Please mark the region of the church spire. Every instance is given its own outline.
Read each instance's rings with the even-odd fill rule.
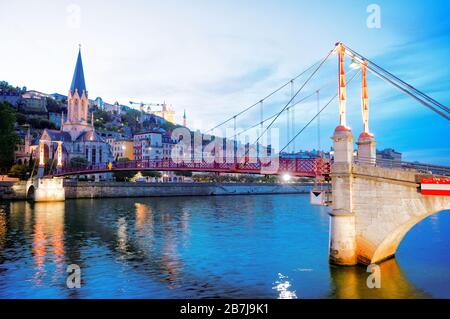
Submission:
[[[186,127],[186,112],[184,108],[183,121],[183,126]]]
[[[71,94],[74,94],[76,89],[77,90],[80,97],[82,96],[83,92],[86,92],[86,96],[88,94],[87,93],[85,82],[83,67],[81,55],[81,45],[80,47],[74,73],[70,89]]]

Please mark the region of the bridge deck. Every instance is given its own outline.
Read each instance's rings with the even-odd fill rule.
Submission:
[[[329,159],[317,158],[295,159],[273,158],[269,160],[262,160],[255,163],[245,162],[238,163],[196,162],[182,162],[178,163],[171,160],[152,160],[132,161],[109,163],[103,163],[81,167],[67,167],[51,173],[46,176],[60,176],[77,175],[121,171],[182,171],[205,172],[231,173],[252,174],[277,175],[288,173],[294,176],[311,177],[330,175],[330,163]]]

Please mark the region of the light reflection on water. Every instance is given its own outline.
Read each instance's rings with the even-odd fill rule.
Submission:
[[[0,204],[0,298],[267,298],[407,298],[450,297],[450,278],[445,271],[450,265],[449,253],[450,241],[450,216],[444,213],[433,216],[413,229],[401,245],[397,260],[389,260],[381,265],[382,289],[369,289],[366,285],[367,273],[365,267],[330,267],[327,260],[328,236],[328,214],[326,208],[309,205],[308,196],[296,195],[260,195],[250,196],[153,198],[89,200],[73,200],[62,203],[38,203],[16,202]],[[80,265],[82,274],[82,289],[66,289],[66,267],[71,264]]]

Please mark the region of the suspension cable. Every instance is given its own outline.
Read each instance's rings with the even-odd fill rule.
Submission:
[[[242,130],[233,137],[233,139],[250,130],[262,124],[275,117],[278,113],[276,113],[264,119],[262,122],[254,124],[254,125]],[[307,96],[302,99],[291,105],[291,107],[293,107],[302,102],[308,99],[316,93],[314,93]]]
[[[319,89],[306,96],[290,105],[290,107],[294,107],[303,102],[307,100],[316,94],[317,91],[321,91],[328,87],[332,85],[335,85],[335,81],[333,80],[319,88]],[[261,122],[255,124],[247,128],[242,130],[234,136],[232,138],[234,139],[244,133],[260,125],[261,125],[269,120],[274,118],[278,113],[278,112],[266,118]],[[354,72],[355,74],[359,71],[355,70]]]
[[[442,109],[448,112],[450,112],[450,108],[447,107],[429,96],[421,91],[417,89],[408,83],[402,80],[390,72],[371,61],[352,49],[345,46],[351,53],[360,57],[366,60],[376,68],[382,72],[385,73],[396,80],[423,97],[433,104],[437,105]]]
[[[278,112],[274,119],[271,122],[265,129],[261,135],[256,139],[255,144],[256,142],[257,144],[260,139],[267,131],[273,124],[277,119],[286,109],[295,98],[302,90],[311,79],[319,70],[322,66],[328,59],[334,51],[334,50],[335,49],[331,50],[330,51],[327,55],[321,62],[318,66],[306,80],[293,96],[291,98],[288,102],[282,109],[280,112]]]
[[[301,130],[279,151],[279,154],[281,154],[289,145],[292,142],[312,123],[323,111],[327,108],[338,95],[338,93],[335,93],[335,94],[320,110]],[[351,83],[351,82],[356,76],[359,72],[359,71],[353,75],[347,82],[347,85]]]
[[[370,60],[366,58],[357,52],[345,46],[350,53],[353,58],[356,57],[361,60],[365,60],[369,62],[368,69],[374,74],[395,87],[400,90],[407,95],[413,98],[423,105],[427,107],[450,121],[450,116],[436,109],[436,107],[447,113],[450,113],[450,109],[419,90],[412,86]],[[416,96],[419,95],[420,97]],[[422,100],[425,99],[426,101]]]
[[[394,86],[407,95],[418,101],[418,102],[432,110],[448,120],[450,120],[450,115],[448,115],[437,109],[432,105],[431,105],[427,102],[421,99],[404,88],[403,88],[399,85],[395,83],[384,75],[371,68],[369,63],[368,69],[374,74],[381,79],[389,83]]]
[[[293,78],[288,81],[278,88],[267,95],[262,99],[255,103],[247,107],[243,110],[234,115],[238,116],[246,112],[254,107],[260,103],[260,102],[265,100],[277,93],[291,83],[291,81],[295,81],[296,80],[305,74],[312,69],[318,64],[321,63],[322,59],[316,62]],[[208,133],[213,130],[225,124],[233,119],[233,116],[232,116],[210,129],[204,133]]]

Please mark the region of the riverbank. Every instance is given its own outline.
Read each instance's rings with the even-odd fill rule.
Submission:
[[[97,198],[138,197],[190,196],[242,195],[255,194],[308,194],[314,185],[310,183],[286,184],[252,183],[142,183],[120,182],[84,182],[70,181],[66,180],[64,183],[65,195],[66,199]],[[22,200],[26,199],[26,181],[18,182],[0,182],[0,200]]]

